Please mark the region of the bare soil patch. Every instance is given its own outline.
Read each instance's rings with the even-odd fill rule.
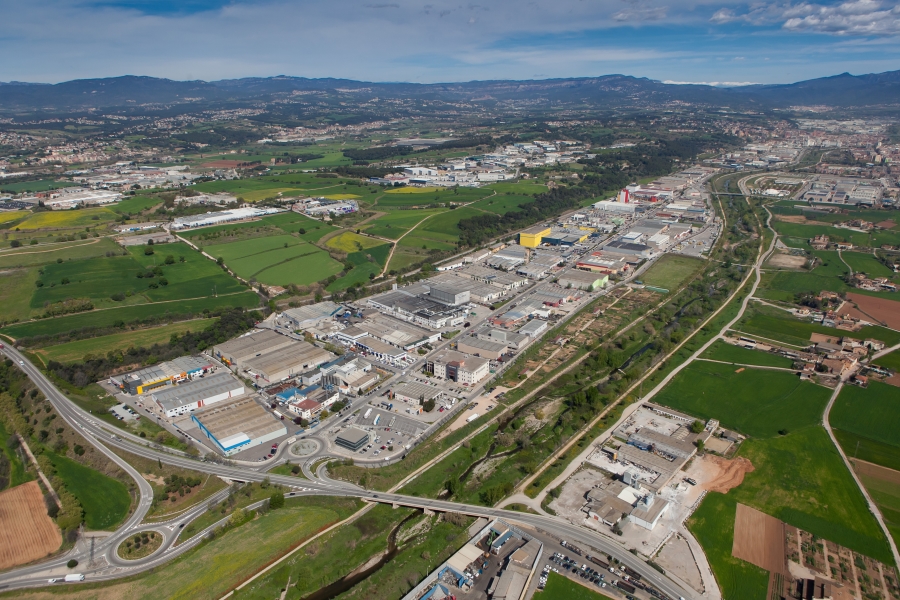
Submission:
[[[657,556],[656,561],[668,572],[672,572],[688,584],[695,590],[702,593],[704,590],[701,575],[688,544],[681,536],[675,535],[667,542]]]
[[[883,481],[900,485],[900,471],[891,469],[862,460],[851,458],[857,473]]]
[[[725,493],[741,484],[746,473],[752,472],[754,468],[751,462],[742,456],[734,459],[727,459],[720,457],[707,455],[704,458],[718,468],[718,472],[704,487],[709,491]]]
[[[736,513],[732,555],[773,573],[785,573],[785,531],[783,522],[757,510],[739,503]]]
[[[5,569],[30,562],[45,557],[58,549],[62,542],[60,531],[48,515],[41,490],[37,482],[32,481],[20,485],[0,493],[0,569]]]
[[[897,223],[892,220],[886,220],[875,224],[876,227],[886,229],[890,229],[894,227],[896,227]]]
[[[846,297],[855,304],[858,309],[883,323],[888,327],[892,329],[900,329],[900,302],[883,298],[862,295],[860,294],[849,292]]]
[[[805,264],[807,259],[803,256],[796,256],[788,254],[775,254],[770,258],[768,262],[770,266],[793,269],[801,269]]]

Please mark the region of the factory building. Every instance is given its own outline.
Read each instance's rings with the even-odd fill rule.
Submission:
[[[600,211],[627,214],[634,214],[639,206],[633,203],[628,203],[605,200],[592,204],[593,208]]]
[[[547,321],[537,319],[533,319],[518,329],[518,333],[529,336],[533,339],[536,338],[545,331],[546,331],[549,325]]]
[[[575,270],[571,270],[558,278],[557,283],[563,287],[589,291],[594,291],[607,285],[609,278],[607,274],[600,274],[587,271]]]
[[[441,379],[446,379],[469,385],[473,385],[486,377],[489,373],[489,361],[485,359],[469,356],[456,351],[445,350],[430,358],[426,364],[426,371]]]
[[[266,384],[277,382],[302,373],[327,362],[332,359],[334,355],[305,341],[290,340],[291,344],[281,348],[276,352],[269,352],[243,361],[243,370],[252,377],[258,380],[263,380]]]
[[[224,455],[228,456],[252,447],[264,444],[287,434],[285,425],[251,398],[247,397],[230,401],[192,413],[191,419]]]
[[[534,226],[519,233],[519,245],[529,248],[537,248],[542,242],[543,236],[550,235],[551,229],[545,226]]]
[[[271,330],[255,330],[251,333],[214,346],[213,351],[214,356],[226,364],[235,369],[243,367],[245,361],[288,347],[296,342],[292,339]]]
[[[324,301],[315,304],[294,308],[287,309],[279,315],[279,320],[288,327],[295,330],[303,330],[318,327],[325,321],[330,321],[337,314],[344,310],[340,305],[330,301]]]
[[[405,350],[385,343],[373,337],[367,335],[355,341],[356,347],[367,354],[386,363],[398,366],[405,366],[414,361]]]
[[[499,359],[507,350],[507,345],[505,342],[485,340],[474,337],[468,337],[459,338],[457,345],[457,351],[493,360]]]
[[[136,395],[143,394],[159,388],[169,386],[215,370],[215,366],[202,356],[187,356],[178,358],[120,376],[114,376],[109,379],[110,383],[118,387],[129,394]]]
[[[526,345],[532,341],[531,337],[525,334],[497,329],[489,329],[481,331],[477,335],[478,339],[501,343],[505,344],[508,348],[517,351],[523,349]]]
[[[189,229],[222,224],[256,218],[275,213],[282,212],[282,209],[270,208],[249,208],[236,209],[177,218],[172,223],[171,228],[175,230],[185,229]]]
[[[426,296],[417,296],[402,290],[394,290],[368,299],[368,305],[386,314],[433,329],[440,329],[446,327],[461,325],[465,320],[467,312],[466,308],[446,305]]]
[[[245,394],[245,388],[242,383],[227,372],[220,372],[201,379],[197,379],[169,388],[153,392],[151,397],[168,417],[180,416],[196,410],[203,407]]]
[[[414,382],[406,382],[397,386],[390,391],[389,398],[405,402],[414,405],[418,405],[426,401],[435,399],[441,396],[443,392],[440,388],[430,385]]]

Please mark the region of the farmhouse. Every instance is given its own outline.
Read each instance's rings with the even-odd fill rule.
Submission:
[[[237,399],[195,412],[191,417],[201,430],[216,446],[224,455],[228,456],[245,449],[271,441],[287,434],[285,425],[262,407],[252,398]]]

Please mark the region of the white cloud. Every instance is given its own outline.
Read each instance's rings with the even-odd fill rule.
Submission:
[[[900,5],[890,0],[850,0],[837,4],[820,4],[807,2],[791,3],[755,3],[748,5],[742,13],[730,8],[722,8],[715,12],[710,19],[711,23],[722,24],[734,22],[744,22],[755,25],[781,24],[783,29],[788,31],[822,33],[837,35],[888,36],[900,35]]]

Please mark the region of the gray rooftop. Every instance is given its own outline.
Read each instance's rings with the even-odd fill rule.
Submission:
[[[221,372],[200,379],[196,379],[152,393],[152,398],[166,411],[176,409],[186,405],[205,400],[213,396],[228,392],[244,394],[245,389],[242,383],[226,372]],[[239,388],[240,392],[234,392]]]

